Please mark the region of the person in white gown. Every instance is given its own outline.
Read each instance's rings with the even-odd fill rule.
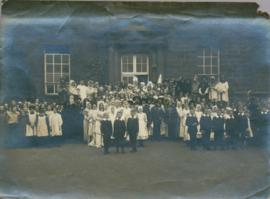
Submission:
[[[190,110],[188,104],[185,104],[183,110],[183,114],[182,118],[183,116],[182,123],[183,127],[182,125],[183,133],[183,140],[185,141],[189,141],[190,139],[190,137],[188,131],[188,127],[186,125],[186,121],[187,117],[190,112]]]
[[[89,145],[92,146],[99,148],[103,147],[102,146],[103,140],[102,141],[102,136],[100,128],[100,122],[103,118],[103,117],[105,110],[105,106],[104,102],[100,101],[99,103],[98,101],[98,109],[96,114],[95,123],[95,131],[93,137],[93,139]]]
[[[180,139],[183,139],[184,137],[184,132],[185,124],[183,123],[184,119],[183,108],[182,102],[181,101],[177,101],[177,107],[176,107],[179,118],[179,130],[178,135]]]
[[[140,106],[138,108],[137,118],[138,117],[139,126],[139,130],[137,138],[139,145],[139,146],[143,147],[144,145],[143,141],[148,139],[149,138],[149,134],[147,126],[147,115],[143,112],[143,108],[144,107]]]
[[[45,112],[44,110],[40,110],[40,111],[37,118],[37,131],[36,133],[37,137],[48,137],[49,133],[48,129],[49,123],[47,116],[46,117]]]
[[[36,110],[35,112],[34,107],[30,107],[29,109],[27,121],[26,126],[26,136],[29,137],[36,136],[36,129],[37,115]]]
[[[53,115],[52,113],[49,119],[50,131],[50,135],[53,136],[62,136],[62,128],[63,122],[61,114],[57,112],[57,108],[55,106],[53,109]]]
[[[83,120],[83,138],[84,142],[87,142],[88,140],[89,123],[90,112],[91,110],[91,105],[89,101],[88,103],[87,101],[86,106],[83,112],[84,119]]]
[[[81,100],[82,103],[86,97],[87,99],[88,89],[88,88],[85,84],[83,80],[81,81],[80,82],[80,83],[77,87],[77,88],[79,92],[79,96]]]
[[[93,145],[92,140],[93,142],[93,137],[95,133],[95,124],[97,116],[97,107],[95,103],[94,105],[93,103],[92,108],[89,112],[88,119],[89,124],[88,127],[89,128],[88,131],[88,145],[91,146]]]

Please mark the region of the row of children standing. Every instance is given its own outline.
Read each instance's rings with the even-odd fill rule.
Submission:
[[[116,151],[119,152],[120,147],[122,152],[124,152],[124,146],[126,145],[126,141],[128,140],[132,149],[132,153],[137,151],[137,139],[139,145],[143,147],[143,141],[149,138],[149,134],[147,124],[147,117],[143,110],[142,106],[137,109],[129,106],[127,103],[122,107],[119,102],[112,104],[108,105],[103,102],[99,102],[97,107],[88,103],[87,103],[83,113],[84,113],[84,140],[90,146],[99,148],[104,147],[104,152],[107,154],[110,146],[113,144],[116,146]]]
[[[49,140],[52,137],[54,137],[56,141],[62,134],[62,126],[63,122],[62,117],[60,113],[60,107],[56,105],[48,105],[32,104],[29,102],[21,103],[20,101],[18,104],[13,100],[10,105],[0,106],[1,124],[1,128],[3,129],[4,135],[2,135],[4,138],[4,146],[7,147],[28,146],[39,145],[43,143],[52,143],[55,141]]]

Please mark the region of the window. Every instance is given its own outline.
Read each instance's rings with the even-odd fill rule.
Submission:
[[[217,51],[215,51],[211,49],[203,49],[202,55],[198,56],[199,60],[198,70],[198,75],[205,76],[217,76],[218,80],[219,79],[220,69],[220,54],[219,50]]]
[[[137,77],[139,81],[148,81],[149,71],[149,59],[147,55],[137,54],[139,55],[123,55],[121,58],[121,78],[122,82],[127,83],[125,84],[133,83],[133,78],[136,77]]]
[[[70,54],[49,53],[48,53],[44,53],[44,58],[45,84],[45,94],[48,95],[57,95],[58,93],[59,88],[60,84],[60,80],[64,78],[68,80],[70,79]]]

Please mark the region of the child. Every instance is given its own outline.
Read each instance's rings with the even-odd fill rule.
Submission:
[[[26,135],[27,137],[31,136],[32,138],[32,136],[36,136],[36,129],[37,115],[34,109],[35,108],[31,106],[30,108],[29,106],[29,112],[27,117],[26,130]]]
[[[143,147],[144,146],[143,141],[148,139],[149,135],[148,129],[147,126],[147,116],[143,111],[143,107],[141,106],[138,107],[138,112],[137,117],[138,115],[139,129],[138,136],[137,138],[139,142],[139,146]]]
[[[100,122],[100,130],[103,137],[104,153],[104,155],[108,154],[109,152],[110,143],[111,139],[110,141],[112,134],[112,123],[109,119],[109,115],[106,111],[103,115],[103,119]]]
[[[210,150],[210,136],[212,129],[212,121],[213,123],[210,113],[210,109],[206,109],[200,120],[200,129],[203,135],[203,145],[206,150]]]
[[[195,110],[193,109],[191,109],[190,113],[187,117],[186,121],[186,125],[188,128],[188,132],[190,136],[190,146],[191,150],[196,150],[196,141],[197,137],[196,139],[197,129],[198,121],[195,114]]]
[[[224,130],[224,119],[221,113],[221,111],[219,108],[217,111],[217,116],[213,118],[213,123],[214,139],[214,148],[217,149],[215,148],[219,147],[223,148],[223,144]]]
[[[131,110],[131,115],[128,119],[127,124],[127,130],[130,140],[130,144],[132,148],[131,152],[137,152],[136,144],[138,131],[139,131],[139,124],[138,119],[135,114],[136,114],[135,108]]]
[[[236,125],[236,121],[233,112],[233,110],[229,108],[227,108],[227,114],[225,116],[225,131],[228,137],[228,139],[227,146],[233,148],[231,149],[236,149],[237,145],[237,140]]]
[[[53,109],[53,115],[52,113],[49,119],[50,131],[51,129],[50,134],[52,136],[62,136],[62,127],[63,121],[61,115],[57,112],[57,108],[55,106]]]
[[[115,139],[116,149],[117,154],[119,151],[119,147],[121,147],[121,152],[124,153],[124,139],[126,128],[125,120],[123,120],[122,115],[123,115],[122,111],[118,111],[115,118],[113,127],[114,127],[113,135]]]
[[[45,137],[49,135],[48,130],[48,128],[49,124],[48,119],[45,114],[45,112],[42,108],[39,112],[39,114],[37,118],[37,122],[36,127],[37,125],[37,131],[36,133],[37,137]]]

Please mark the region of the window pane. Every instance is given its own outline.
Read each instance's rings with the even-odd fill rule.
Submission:
[[[137,72],[142,72],[142,65],[137,63],[137,67],[136,68]]]
[[[123,71],[121,72],[133,72],[133,64],[123,64],[123,70],[122,68]]]
[[[54,55],[54,63],[61,63],[61,55]]]
[[[51,83],[55,82],[53,80],[53,74],[51,73],[49,74],[48,72],[46,76],[46,81],[50,83]]]
[[[130,77],[123,77],[123,82],[126,84],[132,84],[133,82],[133,77],[132,76]]]
[[[209,65],[211,65],[211,61],[210,57],[206,57],[205,60],[205,65],[211,66]]]
[[[69,63],[69,55],[62,55],[62,63]]]
[[[46,72],[49,73],[53,73],[53,64],[47,64]]]
[[[55,74],[54,77],[54,82],[56,83],[60,82],[61,76],[61,74]]]
[[[47,93],[49,94],[53,94],[54,92],[54,84],[47,84]]]
[[[46,57],[46,63],[53,63],[53,55],[51,55],[47,54]]]
[[[205,74],[211,74],[211,67],[205,67]]]
[[[147,63],[143,63],[142,66],[142,72],[147,72]]]
[[[57,73],[61,73],[61,65],[59,64],[55,64],[54,67],[54,72]]]
[[[65,73],[69,73],[69,65],[62,65],[62,72]]]
[[[216,67],[212,67],[212,74],[217,74],[218,72],[218,68]]]

